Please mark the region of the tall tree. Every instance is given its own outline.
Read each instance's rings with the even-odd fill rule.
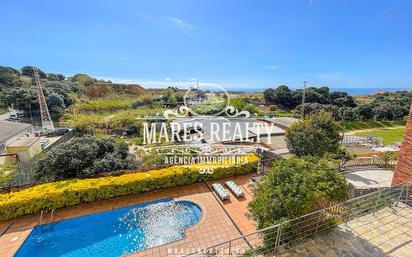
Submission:
[[[321,157],[328,153],[334,153],[338,151],[340,138],[339,127],[329,112],[320,112],[319,113],[311,115],[304,119],[293,124],[286,132],[286,143],[291,153],[300,156],[314,156]]]
[[[34,77],[34,73],[33,70],[34,68],[38,69],[40,78],[46,78],[46,73],[39,69],[39,68],[32,66],[25,66],[21,68],[22,74],[23,75],[31,77]]]

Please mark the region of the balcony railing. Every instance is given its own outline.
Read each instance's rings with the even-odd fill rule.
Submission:
[[[298,218],[289,220],[257,231],[249,234],[240,236],[203,249],[191,252],[182,256],[263,256],[267,254],[274,256],[283,246],[291,246],[308,238],[316,236],[318,234],[332,229],[355,218],[376,212],[386,207],[402,206],[406,208],[412,205],[412,185],[401,185],[379,190],[359,197],[353,198],[345,202],[333,205],[323,209],[305,215]]]

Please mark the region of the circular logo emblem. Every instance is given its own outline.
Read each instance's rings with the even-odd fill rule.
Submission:
[[[195,115],[219,115],[224,112],[229,104],[229,95],[225,89],[217,85],[208,85],[207,87],[198,85],[187,90],[184,96],[184,105]]]

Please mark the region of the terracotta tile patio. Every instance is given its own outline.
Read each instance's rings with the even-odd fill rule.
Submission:
[[[201,183],[173,188],[103,201],[90,204],[85,204],[70,208],[60,209],[56,211],[55,220],[56,222],[70,218],[78,217],[96,213],[120,208],[171,197],[177,200],[187,200],[195,202],[201,207],[203,215],[201,221],[194,226],[186,230],[186,238],[160,246],[131,254],[130,256],[179,256],[186,253],[216,244],[241,235],[241,233],[247,233],[255,230],[253,224],[246,216],[246,207],[251,198],[250,190],[247,186],[249,175],[246,175],[235,178],[231,178],[244,188],[246,195],[243,199],[238,200],[235,196],[231,194],[231,201],[225,201],[222,206],[220,202],[204,183]],[[0,256],[9,257],[13,256],[30,233],[33,227],[39,224],[39,215],[37,214],[7,221],[0,222]],[[229,179],[219,180],[221,183]],[[228,214],[231,216],[232,220],[229,218]]]
[[[247,217],[247,208],[248,204],[252,199],[253,197],[251,189],[249,185],[249,181],[250,175],[243,175],[243,176],[221,179],[218,180],[219,183],[224,184],[224,182],[231,180],[235,181],[237,185],[241,186],[245,193],[245,197],[237,198],[232,194],[231,195],[230,200],[223,201],[223,205],[243,234],[246,234],[257,231],[255,225],[251,219]],[[217,181],[209,181],[208,184],[211,188],[211,184],[215,183]]]

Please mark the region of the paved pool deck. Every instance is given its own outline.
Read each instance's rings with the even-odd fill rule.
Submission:
[[[202,210],[202,217],[199,223],[187,229],[185,238],[180,240],[156,247],[131,254],[130,256],[180,256],[200,248],[207,247],[235,237],[255,231],[254,223],[246,216],[248,202],[253,198],[248,184],[249,174],[240,176],[217,180],[222,183],[228,180],[233,180],[244,189],[246,193],[244,198],[238,199],[232,194],[230,200],[220,201],[217,197],[215,193],[211,191],[209,185],[217,181],[215,181],[171,188],[158,191],[145,193],[87,204],[83,204],[78,206],[56,210],[54,222],[63,220],[121,208],[171,197],[177,201],[182,200],[186,200],[191,201],[199,205]],[[29,234],[33,228],[39,224],[39,214],[22,217],[11,220],[0,222],[0,256],[5,257],[12,257],[17,251]]]

